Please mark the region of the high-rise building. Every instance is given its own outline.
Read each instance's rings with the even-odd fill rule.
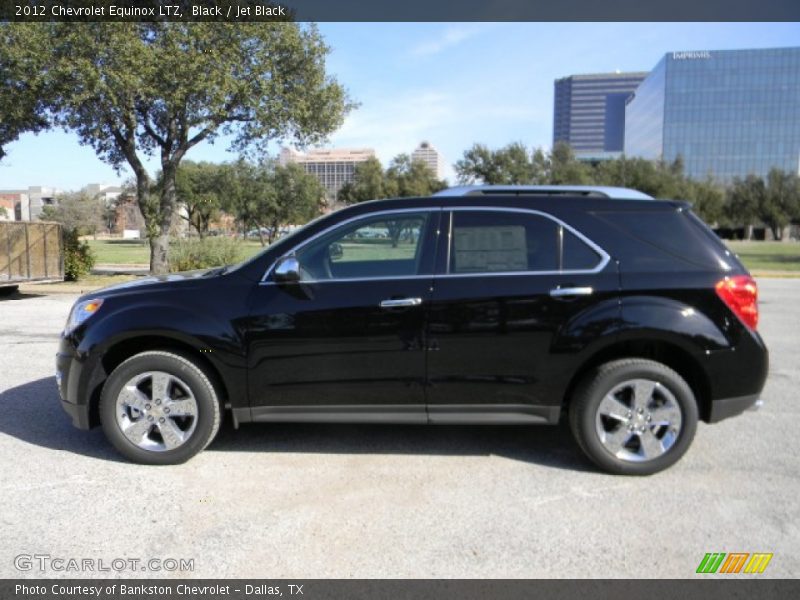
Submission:
[[[433,145],[426,141],[422,141],[418,147],[413,151],[411,156],[412,160],[419,160],[424,162],[428,165],[435,175],[437,179],[442,179],[443,175],[443,160],[440,154]]]
[[[568,142],[579,159],[598,159],[616,157],[622,153],[625,136],[625,102],[647,75],[645,72],[575,75],[555,80],[554,125],[553,142]]]
[[[315,149],[305,153],[301,153],[289,148],[282,148],[278,162],[284,166],[289,163],[296,163],[302,165],[307,173],[314,175],[320,180],[326,191],[326,199],[329,206],[333,206],[338,192],[344,184],[353,180],[356,165],[376,156],[374,150],[369,148],[355,149]]]
[[[673,52],[665,55],[627,102],[625,122],[625,155],[672,161],[680,156],[690,177],[703,178],[709,175],[723,183],[752,174],[763,176],[773,167],[797,173],[800,169],[800,48]]]

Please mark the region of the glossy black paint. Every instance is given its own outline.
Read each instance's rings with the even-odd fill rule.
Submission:
[[[237,421],[314,420],[421,422],[557,422],[576,379],[591,366],[610,359],[631,356],[656,357],[679,371],[694,388],[704,420],[713,421],[744,409],[758,397],[767,376],[767,351],[759,335],[745,327],[714,293],[714,285],[724,276],[747,272],[720,242],[695,225],[686,225],[687,246],[703,250],[682,257],[681,248],[664,250],[636,231],[666,214],[671,219],[687,210],[682,203],[587,198],[481,197],[403,199],[360,204],[319,219],[237,268],[151,278],[102,290],[86,297],[105,299],[101,311],[61,340],[57,360],[62,398],[77,427],[97,425],[95,405],[104,381],[112,369],[137,352],[158,348],[176,349],[206,367]],[[610,256],[597,272],[560,272],[499,275],[447,273],[450,211],[477,207],[498,207],[508,210],[540,211],[573,227]],[[268,275],[275,261],[331,227],[381,211],[430,209],[421,276],[279,284]],[[590,286],[590,296],[552,298],[551,289]],[[421,305],[401,308],[380,308],[383,299],[421,298]],[[623,212],[627,229],[616,226],[613,216]]]

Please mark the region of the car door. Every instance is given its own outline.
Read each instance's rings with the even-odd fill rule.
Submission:
[[[612,312],[617,310],[618,280],[615,266],[604,251],[572,229],[544,213],[525,209],[457,208],[443,217],[443,229],[449,233],[441,239],[434,293],[430,307],[428,373],[428,410],[430,422],[555,422],[558,418],[566,377],[573,371],[578,342],[564,332],[570,322],[592,307],[609,301]],[[576,335],[590,335],[587,330]]]
[[[391,211],[359,217],[326,230],[291,251],[299,264],[300,282],[291,284],[277,283],[273,274],[267,277],[255,294],[248,334],[249,392],[253,420],[320,420],[424,422],[425,332],[425,312],[430,296],[440,210],[416,209]]]

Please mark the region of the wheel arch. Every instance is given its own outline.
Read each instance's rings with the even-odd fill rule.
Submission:
[[[229,390],[220,371],[214,363],[194,346],[185,341],[167,336],[153,335],[144,335],[121,339],[107,348],[95,368],[92,378],[89,413],[90,426],[94,427],[100,425],[99,404],[102,390],[108,377],[121,363],[137,354],[148,351],[163,351],[175,353],[191,361],[202,369],[214,386],[221,406],[227,407],[229,400]]]
[[[562,402],[564,409],[569,410],[572,394],[578,384],[591,370],[610,361],[628,358],[650,359],[663,364],[675,371],[685,380],[691,389],[697,402],[700,419],[705,422],[709,422],[711,410],[711,384],[698,359],[682,346],[667,340],[655,338],[631,339],[618,341],[600,349],[584,361],[574,373],[566,389]]]

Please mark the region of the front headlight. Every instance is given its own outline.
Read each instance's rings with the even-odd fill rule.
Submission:
[[[72,332],[80,325],[99,310],[103,303],[103,299],[89,299],[76,303],[73,307],[68,318],[64,333],[68,335]]]

